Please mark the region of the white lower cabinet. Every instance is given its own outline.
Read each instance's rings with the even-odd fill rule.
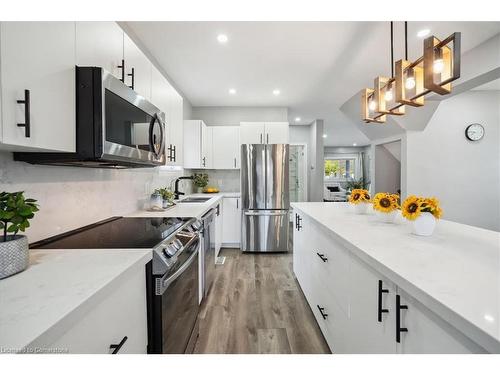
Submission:
[[[296,277],[324,336],[332,352],[339,353],[483,353],[483,349],[436,314],[428,309],[418,301],[347,249],[341,239],[299,211],[295,210],[294,232],[293,269]]]
[[[223,224],[222,241],[222,246],[227,247],[239,247],[241,242],[241,206],[240,197],[224,197],[222,207]]]
[[[97,354],[112,353],[115,348],[110,346],[122,344],[117,353],[141,354],[147,352],[147,325],[146,284],[145,267],[140,266],[123,280],[117,289],[112,291],[110,295],[105,296],[99,304],[84,313],[82,318],[74,323],[74,325],[61,336],[51,343],[38,343],[40,347],[66,350],[70,353]]]

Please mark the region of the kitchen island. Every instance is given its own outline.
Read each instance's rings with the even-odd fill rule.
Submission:
[[[357,215],[347,203],[305,203],[291,203],[295,214],[294,237],[294,272],[333,352],[342,353],[474,353],[488,352],[500,353],[500,233],[444,220],[439,221],[432,237],[421,237],[411,234],[411,224],[402,218],[394,224],[380,223],[373,214]]]

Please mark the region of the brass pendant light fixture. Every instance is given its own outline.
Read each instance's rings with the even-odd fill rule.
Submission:
[[[424,40],[423,48],[424,52],[423,56],[413,62],[408,60],[407,22],[405,22],[405,58],[398,60],[394,65],[393,22],[391,22],[391,77],[384,77],[380,76],[375,79],[373,89],[367,88],[362,91],[362,119],[367,123],[385,123],[388,114],[400,116],[405,114],[405,105],[419,107],[425,105],[424,96],[432,92],[443,96],[451,92],[451,82],[460,77],[460,44],[461,34],[457,31],[442,41],[432,35]]]

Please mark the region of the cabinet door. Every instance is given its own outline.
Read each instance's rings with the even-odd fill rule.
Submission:
[[[286,122],[277,122],[273,123],[265,123],[265,144],[280,144],[284,143],[285,144],[289,143],[289,124]]]
[[[311,298],[311,283],[310,260],[311,246],[309,233],[310,227],[307,217],[299,211],[295,210],[293,214],[293,270],[299,284],[304,294],[311,306],[313,302]]]
[[[201,164],[203,168],[208,169],[213,169],[213,132],[211,127],[206,126],[206,124],[202,122],[201,135],[202,133],[202,155]]]
[[[397,292],[400,297],[400,304],[408,307],[400,311],[400,328],[406,328],[408,332],[401,332],[400,337],[400,343],[397,344],[397,353],[420,354],[455,354],[478,353],[485,353],[485,350],[466,337],[460,332],[439,317],[413,298],[399,288]]]
[[[0,53],[3,143],[13,146],[16,151],[55,151],[74,152],[76,147],[75,108],[75,22],[2,22],[0,26]],[[20,127],[16,124],[26,122],[25,105],[16,101],[25,99],[25,90],[29,90],[29,107],[30,133],[28,138],[24,127]]]
[[[223,203],[224,202],[220,201],[217,207],[217,214],[215,220],[215,257],[218,257],[222,245],[223,227],[224,222],[223,211]]]
[[[131,39],[124,33],[124,49],[125,71],[125,84],[131,87],[139,94],[149,100],[151,96],[152,66],[149,60]]]
[[[223,200],[223,230],[222,241],[225,246],[239,246],[241,239],[241,214],[240,197],[224,197]]]
[[[167,145],[172,144],[172,157],[167,162],[168,165],[183,166],[183,151],[184,153],[183,144],[183,99],[172,86],[170,89],[168,117],[169,117],[169,138],[167,141]]]
[[[212,126],[213,136],[213,169],[238,169],[239,167],[240,154],[239,149],[239,127],[233,126]]]
[[[83,22],[76,22],[76,65],[81,66],[94,66],[101,67],[112,74],[120,80],[122,77],[122,69],[118,67],[121,65],[123,57],[123,50],[124,32],[116,22]]]
[[[396,286],[364,264],[364,262],[353,255],[351,258],[351,267],[350,271],[351,279],[351,284],[349,320],[348,349],[351,353],[396,353],[395,328],[395,302]],[[388,311],[379,313],[379,308]],[[381,281],[381,290],[379,293],[379,282]]]
[[[240,122],[240,144],[261,144],[265,142],[265,124],[261,122]]]
[[[183,148],[184,168],[188,168],[195,169],[203,168],[202,164],[202,121],[198,120],[185,120],[183,123]]]

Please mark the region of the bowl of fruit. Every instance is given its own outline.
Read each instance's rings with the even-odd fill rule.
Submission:
[[[209,194],[212,193],[219,193],[219,189],[214,187],[206,187],[203,191],[203,193]]]

